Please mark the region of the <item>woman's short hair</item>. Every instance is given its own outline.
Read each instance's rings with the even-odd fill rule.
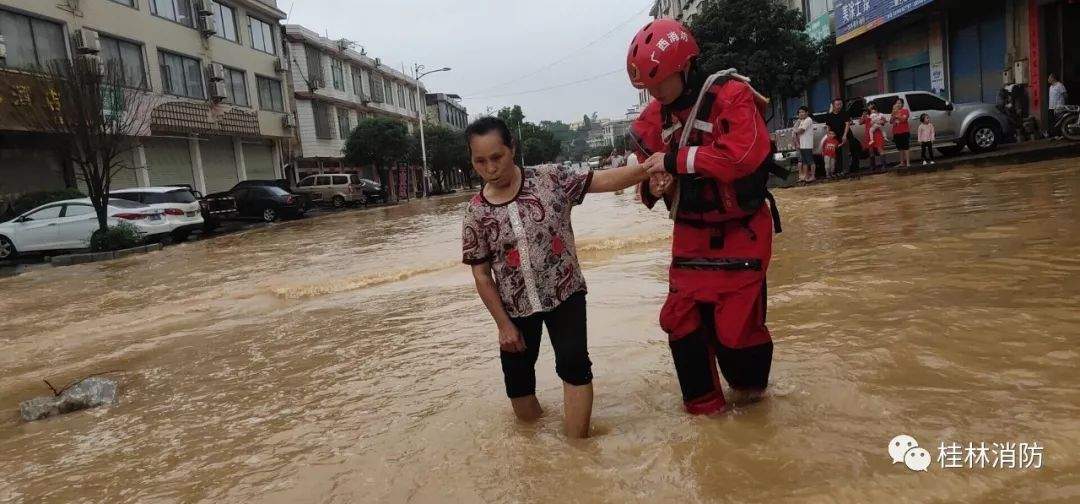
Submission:
[[[512,149],[514,146],[514,140],[509,128],[505,122],[497,117],[490,116],[486,116],[480,118],[468,125],[465,131],[465,136],[467,144],[471,147],[471,139],[475,136],[481,136],[486,135],[493,131],[498,132],[504,145]]]

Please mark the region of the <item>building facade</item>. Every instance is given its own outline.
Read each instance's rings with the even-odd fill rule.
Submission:
[[[290,112],[283,88],[285,69],[281,55],[279,23],[285,16],[273,0],[116,0],[82,1],[0,0],[0,31],[7,57],[0,60],[0,79],[17,79],[20,72],[42,67],[52,60],[89,54],[122,67],[128,85],[149,91],[154,103],[148,129],[128,162],[132,169],[121,170],[114,178],[112,188],[176,184],[188,184],[204,193],[229,189],[238,181],[253,178],[276,178],[282,175],[282,152],[291,137],[285,118]],[[54,138],[7,124],[0,116],[0,194],[12,195],[25,192],[77,186],[74,168],[52,153]],[[0,108],[13,105],[11,100],[0,100]]]
[[[331,172],[355,173],[378,180],[372,167],[347,166],[343,158],[343,149],[351,132],[362,119],[373,116],[389,117],[407,123],[410,133],[418,124],[419,118],[426,110],[425,90],[422,85],[418,88],[416,80],[382,63],[380,59],[370,57],[352,41],[330,39],[302,26],[288,24],[284,29],[291,70],[289,83],[295,105],[297,144],[293,159],[295,168],[290,175],[297,178],[308,174]]]
[[[920,90],[932,92],[950,101],[997,103],[1000,89],[1009,84],[1021,84],[1027,89],[1029,113],[1045,125],[1048,115],[1046,107],[1047,75],[1054,71],[1070,90],[1080,89],[1080,59],[1072,49],[1080,45],[1080,2],[1066,0],[912,0],[898,3],[891,0],[811,0],[806,3],[808,31],[814,33],[822,31],[835,38],[836,48],[830,70],[800,97],[787,100],[784,106],[788,120],[799,105],[806,104],[815,112],[825,111],[832,96],[847,99],[878,93]]]
[[[468,115],[466,107],[460,103],[461,97],[455,94],[435,93],[430,93],[426,95],[426,102],[428,107],[426,116],[430,122],[458,130],[464,130],[468,124]]]

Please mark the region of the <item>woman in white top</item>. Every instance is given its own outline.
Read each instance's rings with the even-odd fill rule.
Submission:
[[[801,106],[798,110],[798,117],[795,124],[794,133],[798,148],[799,156],[799,182],[813,182],[815,179],[815,164],[813,154],[813,120],[809,115],[809,109],[805,106]]]

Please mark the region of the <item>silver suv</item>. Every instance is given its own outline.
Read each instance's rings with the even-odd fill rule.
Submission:
[[[947,155],[959,154],[966,145],[972,152],[980,152],[992,149],[1014,133],[1007,118],[995,105],[980,102],[954,104],[924,90],[873,95],[849,101],[845,110],[852,119],[851,132],[861,146],[865,136],[864,127],[856,121],[868,103],[874,103],[878,111],[887,114],[891,112],[893,104],[898,97],[902,97],[911,113],[909,121],[913,147],[917,147],[916,135],[921,115],[927,113],[935,127],[935,148]],[[775,131],[774,136],[778,152],[790,152],[794,155],[795,148],[792,137],[792,128]],[[813,114],[814,124],[814,153],[820,155],[821,143],[825,135],[824,114]],[[892,149],[892,124],[885,126],[886,150]]]
[[[335,208],[340,208],[350,203],[367,203],[363,190],[363,183],[359,176],[354,174],[320,174],[308,176],[300,180],[295,188],[294,192],[308,195],[314,203],[330,204]]]

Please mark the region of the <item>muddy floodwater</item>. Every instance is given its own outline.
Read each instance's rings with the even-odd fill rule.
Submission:
[[[662,211],[647,212],[628,194],[589,195],[573,217],[589,293],[589,336],[596,386],[593,439],[570,442],[561,435],[561,387],[546,340],[538,366],[538,395],[547,415],[534,426],[515,423],[504,395],[494,327],[460,258],[460,219],[467,195],[288,222],[111,262],[60,268],[38,268],[0,283],[0,502],[206,503],[497,502],[1079,502],[1080,488],[1080,160],[964,170],[906,177],[888,175],[777,192],[786,231],[778,236],[769,281],[769,324],[777,344],[769,395],[763,403],[739,405],[719,419],[684,415],[658,311],[665,297],[670,225]],[[17,418],[18,401],[48,392],[41,379],[58,382],[109,369],[122,385],[119,405],[24,425]],[[937,462],[939,443],[1039,443],[1042,468],[944,468]],[[886,445],[896,434],[911,434],[936,459],[925,473],[892,463]]]

